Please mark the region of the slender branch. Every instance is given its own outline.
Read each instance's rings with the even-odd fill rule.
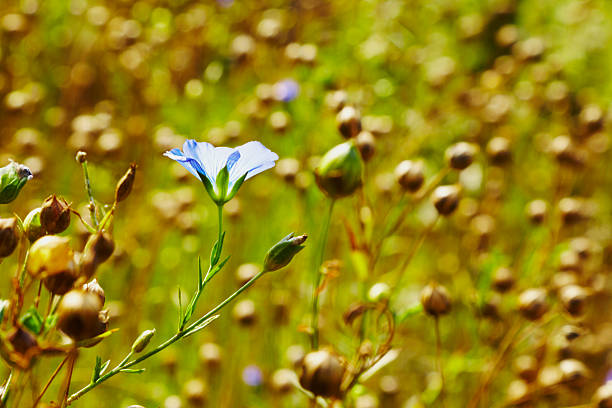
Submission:
[[[43,388],[41,392],[35,401],[33,405],[35,407],[36,407],[50,386],[53,381],[59,373],[61,369],[70,357],[69,353],[62,361],[55,370]]]
[[[96,217],[96,209],[92,191],[91,186],[90,180],[88,172],[87,161],[85,160],[82,164],[83,174],[86,188],[89,200],[89,209],[92,221],[97,228],[98,226],[98,221]]]
[[[321,244],[319,250],[317,261],[315,267],[312,306],[312,318],[311,327],[312,331],[311,344],[312,349],[317,349],[319,342],[318,316],[319,312],[318,307],[320,290],[319,289],[322,275],[321,268],[323,262],[325,250],[327,243],[330,224],[335,200],[330,199],[328,211],[325,219],[323,225],[322,235],[320,240]]]
[[[13,371],[11,368],[8,378],[5,383],[5,384],[2,389],[2,392],[0,396],[0,407],[4,408],[8,399],[11,382],[13,378]]]
[[[446,406],[445,405],[445,380],[443,368],[441,338],[439,326],[439,318],[437,315],[435,318],[435,325],[436,347],[436,355],[437,363],[441,380],[441,384],[440,399],[442,407]]]

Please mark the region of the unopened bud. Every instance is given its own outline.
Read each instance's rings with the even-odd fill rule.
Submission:
[[[439,214],[445,216],[449,215],[455,211],[458,206],[461,195],[461,189],[459,185],[444,185],[436,188],[433,192],[431,198],[434,205]]]
[[[45,235],[45,231],[42,226],[40,216],[42,208],[37,208],[28,213],[23,223],[26,236],[31,243],[35,241]]]
[[[117,203],[122,201],[126,199],[129,195],[132,189],[134,182],[137,167],[135,163],[132,163],[127,171],[117,184],[115,194],[115,200]]]
[[[19,241],[19,232],[16,218],[6,218],[0,219],[0,258],[6,257],[12,254],[16,247]]]
[[[146,330],[142,332],[139,336],[134,342],[132,346],[132,353],[139,353],[143,351],[147,347],[151,340],[156,332],[155,328],[150,330]]]
[[[421,293],[421,303],[425,311],[430,315],[436,317],[449,313],[451,308],[451,298],[446,288],[435,283],[431,283],[424,288]]]
[[[77,153],[75,158],[78,163],[84,163],[87,161],[88,157],[87,153],[85,151],[79,150]]]
[[[423,165],[421,161],[404,160],[396,166],[394,173],[398,183],[403,189],[411,192],[415,192],[420,189],[424,182]]]
[[[50,234],[57,234],[66,230],[70,223],[70,209],[68,203],[62,199],[58,199],[56,195],[52,195],[44,201],[41,209],[40,218],[42,227]]]
[[[306,234],[295,237],[293,233],[291,233],[276,244],[268,251],[264,263],[264,270],[269,271],[277,270],[289,264],[295,255],[305,247],[303,244],[307,238]]]
[[[362,184],[362,171],[363,167],[362,160],[358,152],[353,143],[349,141],[338,145],[329,150],[321,159],[315,173],[317,183],[320,188],[325,194],[334,199],[344,197],[352,194]]]
[[[28,180],[32,179],[33,177],[32,173],[29,168],[25,166],[12,161],[10,163],[0,169],[0,204],[6,204],[15,200],[21,190]]]

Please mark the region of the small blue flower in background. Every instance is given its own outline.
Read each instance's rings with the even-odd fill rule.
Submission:
[[[610,369],[607,373],[605,378],[605,382],[612,382],[612,369]]]
[[[234,148],[224,147],[216,147],[209,143],[189,139],[184,143],[182,151],[177,148],[167,151],[163,155],[178,162],[203,183],[209,194],[218,205],[222,205],[234,196],[244,181],[262,172],[275,166],[275,162],[280,157],[256,140]]]
[[[275,99],[279,101],[285,102],[289,102],[293,100],[298,96],[300,88],[298,83],[292,79],[285,79],[280,81],[279,81],[274,84],[274,91]]]
[[[243,370],[242,374],[242,378],[244,383],[252,387],[256,387],[262,385],[263,381],[263,374],[260,368],[255,365],[249,365]]]

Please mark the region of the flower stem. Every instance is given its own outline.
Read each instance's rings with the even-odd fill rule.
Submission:
[[[86,188],[89,200],[89,209],[91,217],[93,223],[96,228],[98,227],[98,222],[96,217],[95,204],[91,187],[90,179],[88,173],[87,160],[82,163],[83,174]]]
[[[115,375],[119,373],[124,369],[129,368],[153,356],[182,338],[198,330],[198,326],[204,323],[249,287],[265,273],[268,271],[263,270],[255,276],[214,308],[208,312],[186,328],[178,332],[154,349],[131,361],[127,362],[129,358],[125,358],[121,363],[107,373],[102,376],[95,382],[89,384],[69,397],[67,401],[68,406],[83,395]]]
[[[11,382],[13,378],[13,369],[11,369],[11,370],[5,384],[2,389],[2,393],[0,397],[0,407],[5,407],[8,399],[10,388]]]
[[[318,311],[319,296],[320,292],[319,288],[322,276],[321,269],[328,237],[329,229],[335,200],[331,199],[329,205],[328,211],[324,221],[321,239],[321,245],[319,249],[318,257],[316,265],[313,291],[312,310],[312,321],[311,326],[312,332],[311,345],[312,349],[317,349],[319,342],[318,317],[319,309]]]
[[[443,368],[442,353],[442,348],[440,331],[439,326],[439,318],[437,315],[435,318],[435,325],[436,347],[436,356],[441,382],[440,398],[441,406],[444,407],[445,405],[444,399],[445,397],[445,381]]]
[[[218,242],[221,242],[222,231],[223,227],[223,216],[222,218],[223,205],[219,205],[217,206],[218,210]]]

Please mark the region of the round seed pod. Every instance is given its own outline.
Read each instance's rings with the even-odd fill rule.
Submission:
[[[367,131],[361,131],[356,138],[356,145],[364,161],[369,161],[373,156],[375,152],[376,141],[374,137],[371,132]]]
[[[528,402],[533,398],[529,391],[529,386],[525,381],[521,380],[513,380],[509,385],[507,389],[507,403],[514,406],[524,404]]]
[[[574,224],[586,218],[585,207],[583,201],[577,198],[573,197],[565,197],[559,201],[558,206],[559,211],[563,222],[568,225]]]
[[[493,279],[493,285],[494,289],[501,293],[504,293],[508,291],[513,287],[515,283],[515,279],[513,271],[509,268],[505,267],[500,267],[495,271]]]
[[[431,195],[431,199],[438,213],[443,216],[447,216],[453,213],[458,206],[461,196],[461,187],[458,185],[444,185],[436,188]]]
[[[183,393],[186,399],[191,406],[195,407],[199,407],[204,406],[207,400],[208,389],[206,384],[203,380],[198,378],[194,378],[186,382],[183,387]]]
[[[58,316],[57,327],[64,333],[75,341],[79,341],[97,336],[106,330],[106,324],[100,318],[100,313],[103,305],[98,295],[80,290],[73,290],[65,294],[58,306],[57,312]]]
[[[245,326],[251,326],[256,323],[257,317],[255,304],[252,300],[246,299],[237,303],[232,311],[233,317],[237,320],[240,325]]]
[[[499,136],[491,139],[488,143],[486,148],[486,152],[490,162],[495,165],[501,166],[508,163],[511,159],[510,142],[507,138]]]
[[[273,391],[279,394],[283,395],[287,394],[293,390],[293,384],[297,383],[298,379],[296,375],[292,370],[286,369],[280,369],[273,372],[271,384]]]
[[[566,384],[571,387],[578,387],[584,384],[585,381],[590,377],[590,373],[588,368],[581,361],[574,359],[566,359],[559,362],[559,368],[562,374],[562,381]]]
[[[94,274],[99,265],[108,260],[113,253],[115,248],[115,245],[111,235],[106,232],[98,232],[90,236],[86,244],[83,257],[81,263],[82,272],[86,279],[90,279]]]
[[[518,302],[519,311],[526,319],[534,321],[540,319],[548,309],[548,306],[546,300],[546,291],[541,288],[532,288],[524,291],[519,295]]]
[[[17,221],[14,217],[12,218],[6,218],[0,219],[0,258],[6,257],[12,254],[16,248],[19,241],[19,231],[17,225]]]
[[[559,292],[559,297],[562,305],[567,312],[574,317],[578,317],[582,315],[584,311],[588,295],[587,291],[583,287],[576,285],[568,285],[561,288]]]
[[[325,104],[333,111],[338,112],[345,106],[348,99],[348,95],[347,95],[346,91],[340,90],[335,90],[337,91],[332,91],[326,94],[325,100]]]
[[[555,157],[559,164],[573,166],[579,166],[583,165],[586,159],[583,152],[577,148],[569,137],[565,135],[554,137],[549,148],[551,152]]]
[[[523,355],[516,358],[514,362],[514,367],[519,377],[528,383],[534,382],[537,378],[538,373],[539,369],[539,365],[537,359],[530,355]]]
[[[78,276],[78,271],[73,262],[70,267],[66,270],[49,275],[47,277],[43,278],[43,282],[48,291],[56,295],[62,295],[66,293],[73,288],[77,280]]]
[[[49,235],[41,238],[34,243],[31,247],[26,265],[26,269],[33,279],[43,279],[46,288],[53,294],[62,295],[69,291],[75,283],[78,277],[78,270],[74,261],[74,256],[68,238]]]
[[[584,330],[577,326],[570,324],[566,324],[568,325],[564,325],[561,329],[561,332],[563,336],[566,340],[571,342],[579,337],[583,334]]]
[[[343,136],[348,139],[355,137],[360,133],[362,129],[361,118],[359,113],[354,107],[350,106],[344,106],[339,112],[336,117],[336,121],[338,129]]]
[[[285,158],[277,161],[277,163],[274,169],[275,169],[276,174],[280,176],[284,180],[289,183],[294,183],[296,176],[300,170],[300,163],[297,159],[293,158]]]
[[[570,248],[577,254],[580,259],[585,260],[591,257],[595,249],[594,248],[595,245],[593,243],[589,238],[585,237],[576,237],[570,241]]]
[[[560,367],[556,366],[546,366],[541,369],[538,375],[537,382],[541,392],[545,395],[550,395],[556,393],[557,390],[563,379],[563,374],[559,368]]]
[[[205,343],[200,346],[198,353],[198,356],[202,364],[203,364],[210,369],[216,369],[220,367],[222,360],[222,350],[220,346],[215,343]]]
[[[447,314],[451,311],[451,298],[446,288],[435,283],[431,283],[424,287],[421,293],[421,303],[426,313],[432,316],[436,317]]]
[[[83,285],[82,288],[85,292],[92,293],[98,296],[98,297],[104,305],[105,301],[105,292],[104,290],[98,282],[97,279],[94,279],[89,282]]]
[[[8,334],[7,339],[14,351],[24,356],[33,353],[38,347],[36,339],[30,332],[26,330],[21,327],[16,327]]]
[[[577,253],[571,249],[569,249],[562,252],[559,256],[559,269],[562,271],[572,271],[578,273],[582,270],[581,260]]]
[[[249,58],[254,54],[256,45],[254,40],[251,36],[244,34],[240,34],[234,38],[231,44],[231,52],[234,57],[235,58],[240,61],[243,61]]]
[[[45,231],[41,224],[40,215],[42,208],[36,208],[29,213],[24,220],[23,224],[25,233],[31,243],[35,241],[45,235]]]
[[[498,319],[500,316],[499,311],[502,301],[501,296],[497,293],[492,293],[482,304],[481,311],[483,316],[490,319]]]
[[[466,168],[471,165],[478,150],[477,146],[471,143],[463,142],[459,142],[447,148],[445,152],[445,157],[447,162],[450,167],[456,170],[462,170]]]
[[[400,187],[406,191],[413,192],[413,193],[420,189],[424,182],[424,174],[423,163],[420,161],[404,160],[397,165],[394,171],[395,177]]]
[[[598,388],[595,392],[592,399],[594,404],[596,408],[612,408],[612,381],[608,381],[603,385]]]
[[[43,202],[40,215],[41,226],[50,234],[57,234],[66,230],[70,224],[70,209],[68,203],[62,199],[58,199],[56,195],[52,195]]]
[[[326,350],[318,350],[307,354],[304,358],[302,364],[302,372],[299,380],[302,387],[318,396],[340,398],[342,394],[341,386],[345,371],[345,368],[340,359],[334,354]]]
[[[352,142],[345,142],[334,147],[327,152],[321,159],[315,171],[315,179],[319,187],[325,194],[334,199],[344,197],[350,195],[360,187],[362,183],[362,173],[363,167],[362,160],[357,150]]]
[[[548,205],[545,201],[538,199],[531,201],[527,204],[526,209],[526,214],[530,221],[534,224],[541,224],[545,219],[548,213]]]
[[[604,113],[602,109],[598,105],[592,104],[587,104],[580,112],[578,117],[580,125],[584,133],[588,135],[596,132],[602,129],[604,122]]]

